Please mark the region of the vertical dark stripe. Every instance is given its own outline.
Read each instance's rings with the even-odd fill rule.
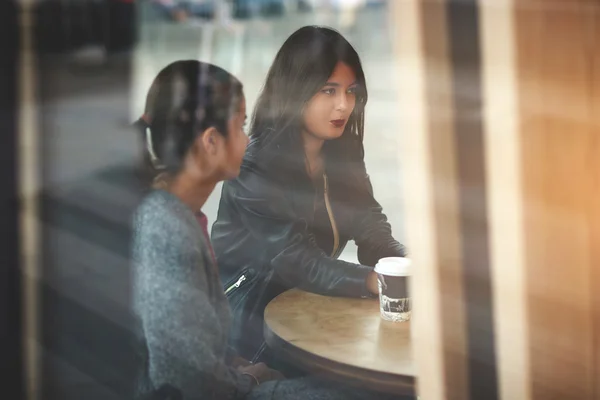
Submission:
[[[39,387],[40,397],[45,400],[114,399],[131,399],[135,371],[130,363],[134,361],[135,349],[131,348],[129,304],[129,266],[127,259],[130,235],[128,225],[134,205],[111,199],[110,193],[98,198],[94,187],[98,183],[117,192],[131,191],[132,202],[137,204],[139,184],[135,170],[114,165],[109,160],[115,160],[111,150],[115,145],[132,160],[136,159],[135,141],[127,124],[118,124],[129,120],[132,57],[135,35],[137,31],[136,3],[114,0],[99,2],[47,1],[35,2],[35,50],[38,83],[39,119],[40,185],[46,192],[38,197],[42,224],[40,228],[40,269],[43,283],[40,288],[39,337],[43,349],[41,353]],[[104,62],[95,64],[72,56],[80,46],[102,46],[109,51]],[[103,265],[107,258],[97,255],[88,257],[78,244],[82,241],[110,256],[111,265]],[[121,218],[121,224],[113,223],[105,217],[117,213]]]
[[[425,1],[420,3],[422,23],[422,42],[424,58],[426,103],[428,108],[427,124],[432,182],[436,182],[432,189],[435,229],[435,246],[433,250],[438,255],[436,265],[439,275],[438,292],[441,312],[440,319],[441,351],[438,357],[442,358],[443,378],[445,400],[468,400],[468,375],[466,353],[466,311],[464,307],[463,275],[460,222],[459,218],[458,185],[453,120],[453,93],[452,66],[449,54],[448,20],[446,3],[438,1]]]
[[[18,9],[15,1],[0,1],[0,182],[0,347],[0,389],[6,398],[23,399],[24,391],[22,348],[22,330],[21,283],[19,263],[18,216],[18,173],[17,168],[18,158],[18,77],[19,41]]]
[[[478,8],[476,0],[448,0],[448,20],[455,114],[455,142],[457,154],[460,212],[465,292],[466,322],[470,400],[498,400],[498,393],[492,299],[488,219],[486,201],[485,150],[483,141],[481,67]]]

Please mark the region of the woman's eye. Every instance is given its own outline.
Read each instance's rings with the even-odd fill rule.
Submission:
[[[355,87],[351,87],[353,88],[349,88],[347,91],[348,94],[354,94],[352,95],[356,94],[357,88]]]
[[[328,95],[333,95],[335,93],[335,89],[331,88],[326,88],[328,89],[323,89],[322,92]]]

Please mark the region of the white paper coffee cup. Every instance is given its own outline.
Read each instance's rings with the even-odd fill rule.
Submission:
[[[385,320],[396,322],[401,322],[411,320],[412,304],[411,297],[409,292],[410,278],[412,274],[412,263],[410,259],[401,257],[390,257],[379,260],[375,268],[378,277],[379,289],[380,309],[381,317]]]

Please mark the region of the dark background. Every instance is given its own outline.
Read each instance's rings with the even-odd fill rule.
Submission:
[[[21,353],[21,283],[19,276],[18,222],[16,150],[18,108],[17,93],[18,70],[17,65],[19,40],[16,5],[12,2],[0,2],[0,150],[0,347],[0,385],[3,393],[11,393],[12,397],[18,399],[23,397],[23,381]]]

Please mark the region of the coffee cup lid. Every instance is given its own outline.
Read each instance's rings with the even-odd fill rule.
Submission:
[[[388,257],[380,259],[375,268],[375,272],[383,275],[392,276],[410,276],[412,272],[411,269],[411,260],[407,258],[399,257]]]

